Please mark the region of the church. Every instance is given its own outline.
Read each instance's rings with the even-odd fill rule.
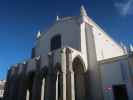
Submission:
[[[26,61],[18,63],[12,66],[8,71],[5,88],[4,96],[4,100],[133,100],[133,46],[131,45],[127,48],[124,44],[120,44],[115,41],[101,28],[88,16],[84,6],[81,6],[80,11],[80,15],[78,16],[61,17],[57,16],[56,20],[52,26],[51,26],[47,32],[38,32],[36,39],[36,45],[32,49],[32,53],[31,58]]]

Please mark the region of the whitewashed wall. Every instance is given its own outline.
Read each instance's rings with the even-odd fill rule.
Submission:
[[[125,84],[126,85],[129,98],[129,100],[133,100],[133,97],[132,92],[133,94],[133,89],[130,77],[131,77],[129,72],[129,68],[128,61],[127,59],[120,59],[120,60],[105,62],[106,63],[101,63],[99,67],[100,67],[101,74],[102,84],[103,91],[104,95],[104,99],[107,100],[114,100],[113,92],[112,88],[112,84],[113,85]]]
[[[62,38],[62,47],[64,47],[68,46],[73,48],[77,50],[81,50],[85,59],[87,59],[86,54],[86,46],[85,27],[85,23],[87,23],[93,26],[93,32],[95,41],[97,57],[98,61],[105,59],[106,59],[119,56],[124,55],[124,51],[119,44],[118,44],[111,38],[97,25],[88,17],[70,17],[62,19],[57,22],[49,29],[47,33],[43,34],[39,40],[37,41],[36,50],[36,56],[40,56],[40,55],[45,53],[46,55],[50,50],[50,41],[52,37],[58,34],[61,34]],[[87,62],[86,60],[85,62]]]
[[[61,34],[62,40],[62,47],[64,47],[68,46],[74,48],[78,50],[80,50],[80,24],[77,23],[79,23],[78,20],[73,19],[69,18],[67,19],[69,20],[64,19],[66,20],[62,20],[54,24],[47,33],[46,33],[42,36],[41,37],[38,41],[36,47],[36,56],[38,56],[42,54],[47,54],[50,50],[50,41],[52,37],[58,34]]]
[[[92,25],[93,29],[94,36],[96,48],[97,57],[98,61],[105,59],[111,58],[119,56],[124,55],[124,51],[119,44],[118,44],[106,33],[93,21],[88,17],[85,17],[83,18],[84,22],[85,22],[91,25]]]
[[[51,38],[58,34],[61,34],[62,42],[62,48],[65,47],[70,47],[75,49],[76,50],[81,51],[82,55],[83,58],[86,66],[87,66],[87,55],[86,50],[85,29],[85,24],[81,22],[81,21],[80,17],[70,17],[62,19],[61,20],[56,22],[48,31],[47,33],[43,34],[43,36],[41,36],[41,38],[37,41],[36,50],[35,49],[36,53],[36,56],[45,55],[47,55],[50,50],[50,42]],[[83,24],[80,24],[81,23]]]

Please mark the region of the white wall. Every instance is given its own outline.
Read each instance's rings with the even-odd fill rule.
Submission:
[[[49,31],[42,36],[41,37],[38,41],[36,47],[36,56],[38,56],[42,54],[47,54],[50,50],[50,41],[52,37],[58,34],[61,34],[62,40],[62,47],[64,47],[68,46],[74,48],[78,50],[80,50],[80,25],[78,21],[79,20],[68,18],[70,19],[60,21],[56,23],[51,27]]]
[[[87,63],[87,59],[86,44],[85,27],[85,23],[86,23],[90,24],[93,28],[93,33],[95,41],[96,48],[97,60],[99,61],[105,59],[111,58],[119,56],[124,55],[124,52],[122,48],[113,40],[98,26],[88,17],[67,17],[69,18],[65,18],[58,21],[49,29],[47,33],[44,34],[38,39],[36,47],[36,56],[39,56],[43,54],[47,54],[50,50],[50,41],[52,37],[58,34],[61,34],[62,40],[62,47],[66,47],[68,46],[77,50],[81,51],[82,54],[84,59],[85,59],[85,63]]]
[[[86,38],[85,27],[85,23],[83,23],[85,22],[81,23],[80,30],[81,35],[80,33],[81,43],[81,51],[84,61],[86,65],[87,66],[88,66],[87,63],[87,51],[86,42]]]
[[[97,56],[98,60],[106,59],[115,57],[119,56],[124,55],[124,52],[122,48],[110,38],[102,32],[94,27],[94,31],[93,29],[94,33],[94,35],[96,47]]]
[[[133,100],[133,96],[131,95],[133,92],[133,87],[131,86],[131,82],[130,77],[132,76],[130,76],[128,67],[129,67],[127,59],[120,59],[122,60],[108,62],[101,64],[100,64],[99,68],[100,66],[101,75],[102,83],[103,93],[104,91],[104,96],[105,100],[114,100],[112,88],[112,84],[113,85],[125,84],[127,88],[129,99],[129,100]]]
[[[84,22],[88,23],[88,24],[92,25],[93,29],[94,36],[96,48],[97,57],[98,61],[105,59],[111,58],[119,56],[124,55],[124,51],[119,44],[118,44],[106,33],[93,21],[88,17],[84,17]]]

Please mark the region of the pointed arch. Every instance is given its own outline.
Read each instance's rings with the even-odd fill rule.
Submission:
[[[75,57],[72,63],[72,66],[74,74],[74,82],[75,86],[74,84],[75,88],[74,86],[75,90],[75,100],[85,100],[86,91],[85,90],[85,76],[86,68],[84,63],[81,57],[80,56],[76,56],[78,57]]]
[[[32,92],[33,85],[35,74],[35,72],[33,71],[31,72],[29,72],[28,75],[27,81],[27,85],[28,97],[29,95],[28,99],[31,100],[32,100],[32,96],[33,92],[32,94],[33,90]]]
[[[77,56],[73,58],[72,64],[74,64],[74,61],[77,65],[77,63],[82,65],[81,69],[84,73],[85,72],[87,71],[84,60],[83,59],[80,55],[77,55]],[[77,69],[74,68],[77,66],[73,66],[73,71]]]

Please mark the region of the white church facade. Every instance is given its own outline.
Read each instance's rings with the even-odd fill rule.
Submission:
[[[7,81],[4,96],[4,100],[133,100],[133,55],[132,50],[133,52],[133,48],[132,44],[128,50],[126,46],[118,44],[103,30],[90,18],[88,16],[84,7],[82,6],[80,10],[80,15],[72,17],[65,17],[63,18],[57,17],[56,21],[50,28],[46,33],[42,32],[38,32],[35,46],[32,51],[32,57],[28,60],[14,65],[9,69],[7,77]]]

